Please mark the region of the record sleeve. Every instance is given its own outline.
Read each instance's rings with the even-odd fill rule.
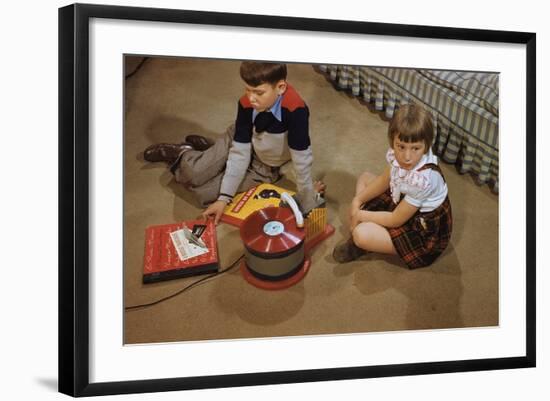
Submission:
[[[279,206],[281,199],[281,193],[286,192],[292,196],[296,193],[272,184],[263,183],[246,191],[239,193],[235,196],[232,202],[227,205],[221,218],[222,222],[239,227],[247,217],[256,211],[268,207],[275,206]]]

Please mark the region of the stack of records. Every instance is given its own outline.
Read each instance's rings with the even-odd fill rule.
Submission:
[[[178,223],[151,226],[146,229],[145,238],[145,248],[143,278],[143,283],[149,283],[201,274],[217,272],[219,268],[219,257],[218,253],[215,226],[212,220],[192,220]]]

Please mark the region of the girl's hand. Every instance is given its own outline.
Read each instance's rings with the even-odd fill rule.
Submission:
[[[369,221],[369,213],[373,213],[372,212],[361,210],[359,210],[352,216],[350,226],[350,231],[353,231],[358,224]]]
[[[214,218],[214,221],[215,225],[218,225],[220,219],[227,204],[223,201],[222,200],[218,200],[211,204],[202,214],[203,218],[206,219],[210,218]]]
[[[350,221],[350,231],[353,232],[353,231],[357,225],[361,222],[359,218],[360,213],[358,211],[352,215]]]
[[[355,214],[360,211],[360,207],[361,205],[358,199],[354,197],[350,206],[349,215],[350,224]]]

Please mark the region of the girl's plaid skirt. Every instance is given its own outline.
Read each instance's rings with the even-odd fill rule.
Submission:
[[[433,211],[424,213],[418,212],[401,227],[393,228],[387,228],[397,253],[407,266],[412,269],[427,266],[434,262],[437,257],[445,250],[450,240],[452,229],[452,213],[451,206],[448,196],[443,203]],[[397,205],[393,202],[389,188],[386,192],[366,203],[363,207],[364,210],[377,211],[393,211]]]

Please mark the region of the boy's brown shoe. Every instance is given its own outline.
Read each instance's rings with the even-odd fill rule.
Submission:
[[[191,145],[194,149],[199,151],[203,151],[209,148],[213,145],[213,142],[209,139],[203,136],[199,135],[192,134],[185,137],[185,142]]]
[[[346,242],[336,246],[333,251],[333,258],[339,263],[345,263],[350,262],[357,259],[366,253],[366,251],[360,248],[353,242],[352,237],[346,241]]]
[[[181,153],[187,150],[191,150],[194,148],[189,144],[184,142],[180,144],[160,143],[149,146],[144,152],[144,160],[151,162],[165,162],[169,164],[173,164]]]

